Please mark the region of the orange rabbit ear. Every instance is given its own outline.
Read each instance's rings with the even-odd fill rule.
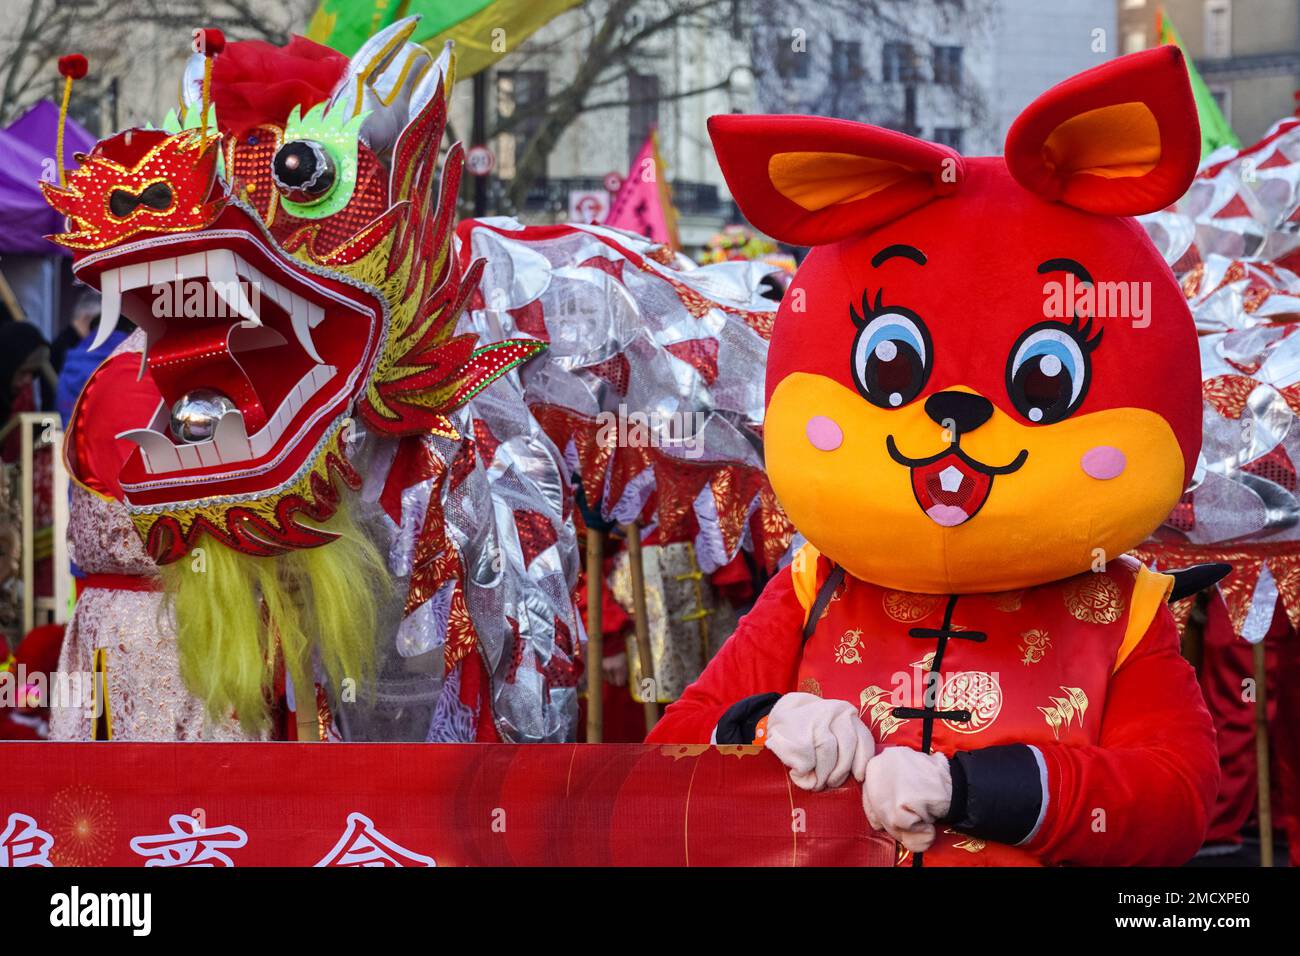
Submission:
[[[1005,159],[1010,172],[1021,185],[1044,198],[1090,212],[1111,215],[1138,215],[1163,209],[1185,194],[1197,170],[1201,143],[1195,105],[1181,51],[1177,46],[1168,45],[1114,59],[1056,85],[1029,105],[1012,124],[1005,143]]]
[[[812,117],[719,115],[709,119],[709,130],[722,171],[737,204],[750,223],[773,238],[795,245],[821,245],[866,232],[958,187],[965,171],[961,156],[950,149],[892,131],[842,120]]]

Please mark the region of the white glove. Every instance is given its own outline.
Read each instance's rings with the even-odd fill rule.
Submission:
[[[857,709],[847,701],[825,699],[808,693],[792,692],[781,696],[767,717],[765,744],[790,770],[791,780],[802,789],[815,791],[842,785],[850,774],[860,782],[864,779],[868,762],[874,754],[875,746],[870,732],[860,719]]]
[[[951,806],[952,786],[948,758],[940,753],[925,754],[906,747],[896,746],[883,749],[868,765],[863,788],[863,805],[870,825],[877,830],[883,830],[913,853],[921,853],[930,848],[936,837],[935,822],[946,815]]]

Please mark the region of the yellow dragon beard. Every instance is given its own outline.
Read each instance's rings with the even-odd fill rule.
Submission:
[[[236,716],[244,731],[257,736],[268,730],[277,658],[282,657],[287,674],[297,686],[311,686],[311,661],[315,650],[333,687],[344,691],[368,686],[375,669],[374,631],[378,605],[391,591],[392,583],[381,554],[352,517],[346,497],[333,517],[318,527],[339,537],[320,547],[288,552],[276,558],[251,557],[227,547],[207,535],[187,559],[161,567],[166,600],[164,608],[176,622],[180,673],[189,690],[204,703],[209,717],[217,723]]]

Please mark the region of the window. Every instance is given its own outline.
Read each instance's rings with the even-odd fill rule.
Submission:
[[[1219,109],[1226,123],[1230,126],[1232,122],[1231,115],[1231,100],[1230,89],[1226,87],[1218,87],[1212,86],[1208,88],[1215,103]]]
[[[963,147],[963,129],[954,127],[935,127],[933,137],[935,142],[961,152]]]
[[[882,64],[882,81],[887,82],[895,82],[914,83],[918,80],[915,54],[910,44],[901,42],[886,42],[883,47]]]
[[[859,42],[837,40],[832,40],[832,78],[837,81],[849,81],[861,79],[863,72],[861,58],[861,46]]]
[[[1123,0],[1123,8],[1127,10],[1142,9],[1145,5],[1146,0]]]
[[[1231,5],[1229,0],[1206,0],[1204,11],[1204,55],[1213,58],[1225,58],[1231,55]]]
[[[659,76],[652,74],[641,74],[634,71],[628,71],[628,94],[629,105],[628,126],[629,164],[634,159],[653,128],[658,124],[659,114],[660,85]]]
[[[810,57],[806,47],[806,39],[801,41],[786,33],[778,33],[776,37],[776,69],[779,76],[786,79],[802,79],[810,76]],[[801,48],[796,49],[796,42]]]
[[[944,86],[955,88],[960,88],[962,75],[962,46],[934,46],[933,51],[933,70],[935,83]]]
[[[530,141],[536,134],[545,115],[545,104],[547,96],[546,77],[545,71],[504,71],[497,74],[497,114],[503,122],[519,116],[518,123],[497,138],[497,174],[504,179],[513,179],[518,161],[523,155]]]
[[[1145,30],[1140,29],[1128,30],[1124,35],[1122,53],[1127,54],[1143,51],[1146,47],[1147,39]]]

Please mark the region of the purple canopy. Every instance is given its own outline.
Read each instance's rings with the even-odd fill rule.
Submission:
[[[65,251],[43,238],[48,234],[63,231],[63,218],[45,202],[38,185],[42,176],[53,176],[58,119],[58,107],[48,100],[34,105],[12,124],[0,132],[0,253],[48,255]],[[74,152],[90,152],[97,139],[72,120],[68,120],[65,135],[65,163],[70,163]]]

